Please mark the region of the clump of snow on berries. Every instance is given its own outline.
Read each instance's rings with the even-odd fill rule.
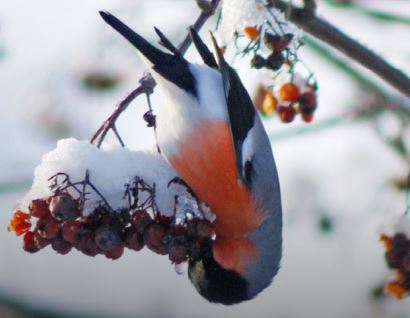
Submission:
[[[21,203],[20,208],[25,209],[33,199],[47,197],[52,194],[49,178],[55,174],[63,172],[69,176],[71,180],[76,181],[83,180],[87,170],[93,184],[109,203],[113,211],[127,206],[127,201],[124,197],[125,185],[131,182],[133,177],[138,176],[152,186],[155,182],[156,202],[158,210],[168,215],[172,215],[176,187],[168,188],[168,182],[177,175],[163,157],[154,150],[142,151],[132,151],[126,148],[112,145],[103,145],[100,149],[87,141],[79,141],[73,138],[58,141],[56,148],[43,156],[41,163],[35,170],[33,183],[31,189]],[[87,215],[101,204],[101,197],[95,192],[90,190],[83,208],[83,215]],[[68,193],[73,194],[70,189]]]
[[[296,43],[300,37],[300,31],[292,24],[287,21],[283,13],[274,8],[268,7],[265,0],[224,0],[222,6],[222,17],[220,25],[218,29],[218,34],[221,38],[224,44],[228,44],[234,37],[237,33],[242,34],[244,29],[247,27],[253,27],[257,28],[269,25],[269,30],[275,34],[292,34],[294,37],[293,42]]]

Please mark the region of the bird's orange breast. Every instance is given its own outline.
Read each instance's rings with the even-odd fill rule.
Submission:
[[[200,124],[196,125],[187,136],[178,142],[179,148],[178,154],[168,158],[171,164],[181,178],[185,180],[200,200],[206,203],[216,216],[215,226],[217,231],[217,239],[214,246],[214,257],[225,268],[234,269],[242,273],[245,266],[256,253],[256,249],[253,243],[246,239],[245,235],[255,230],[262,221],[263,215],[261,210],[245,186],[238,181],[238,176],[230,129],[228,123],[222,121],[202,120]]]

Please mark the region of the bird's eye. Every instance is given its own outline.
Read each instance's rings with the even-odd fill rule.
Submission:
[[[250,188],[251,184],[251,181],[252,175],[254,171],[253,166],[251,161],[246,161],[244,167],[244,176],[246,181]]]

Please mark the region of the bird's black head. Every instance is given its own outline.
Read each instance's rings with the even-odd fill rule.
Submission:
[[[227,305],[236,304],[251,298],[247,294],[247,288],[248,284],[244,278],[234,271],[222,268],[214,259],[212,251],[212,244],[210,241],[201,248],[200,256],[196,259],[190,261],[188,273],[189,278],[199,293],[210,302],[221,303]]]

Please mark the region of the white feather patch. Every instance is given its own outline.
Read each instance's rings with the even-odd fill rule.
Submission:
[[[198,94],[198,99],[181,88],[152,71],[152,74],[167,98],[158,110],[157,115],[157,129],[158,143],[162,151],[166,157],[171,157],[179,152],[178,145],[179,141],[189,136],[190,132],[201,123],[201,119],[227,120],[228,115],[221,74],[217,71],[203,65],[190,64],[189,67],[196,81],[196,85]]]

